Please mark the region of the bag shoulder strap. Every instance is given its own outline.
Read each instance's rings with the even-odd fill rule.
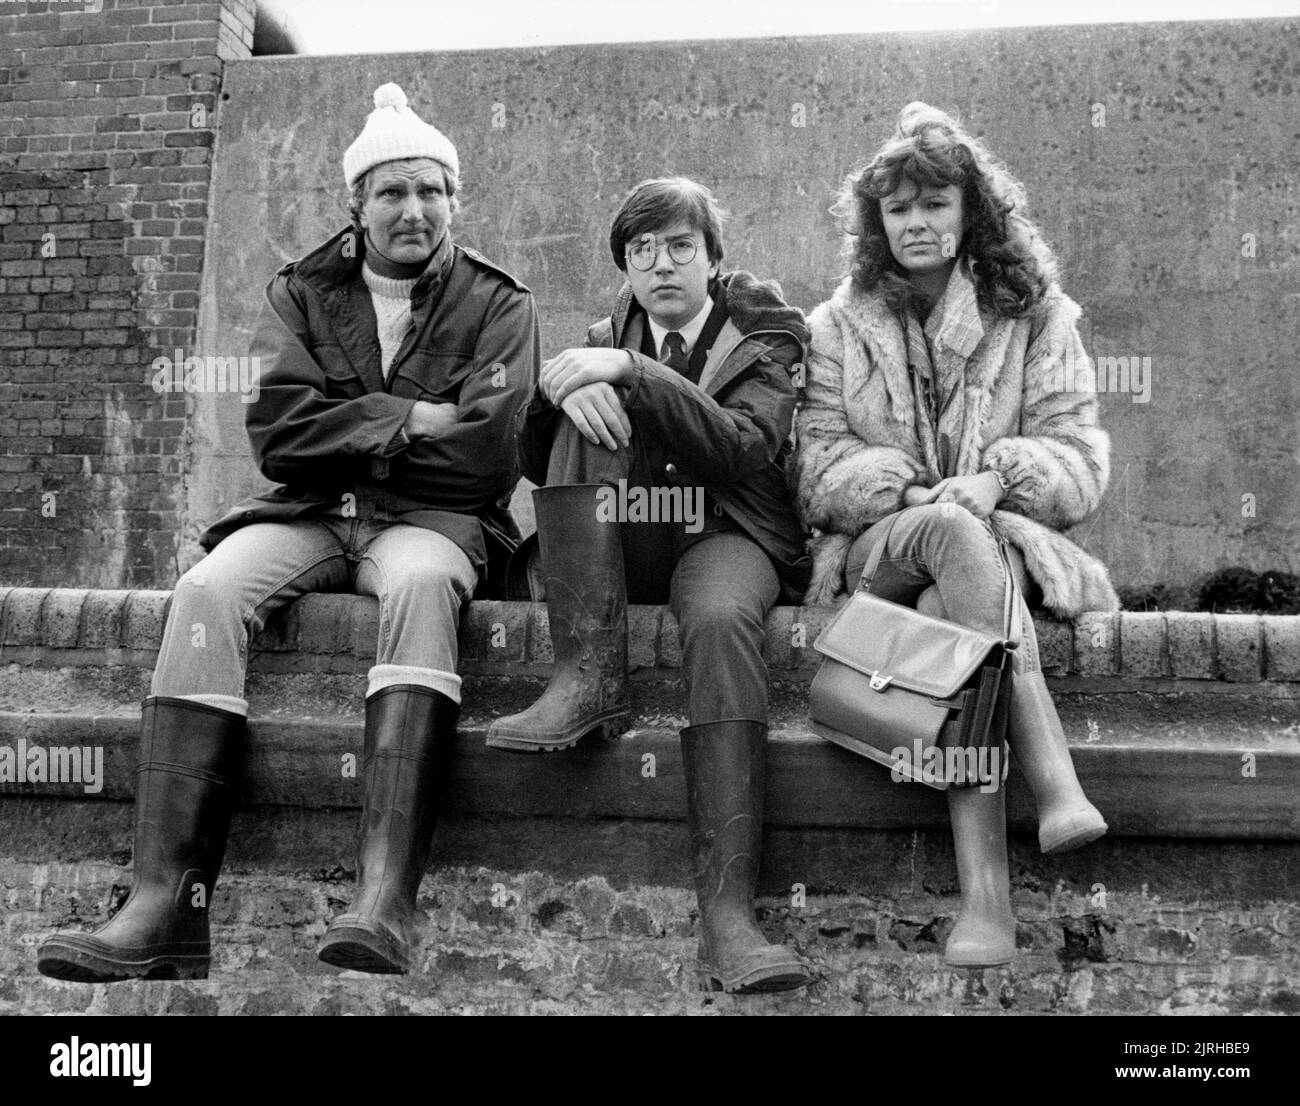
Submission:
[[[1021,614],[1022,604],[1018,601],[1019,591],[1006,548],[1006,539],[994,530],[994,537],[1002,564],[1004,576],[1004,605],[1003,618],[1004,638],[1013,649],[1019,645],[1023,632]],[[857,590],[870,593],[870,584],[876,574],[895,525],[903,512],[899,511],[882,521],[885,527],[880,541],[876,543],[864,567]]]
[[[865,564],[856,590],[869,592],[871,582],[874,578],[895,525],[903,511],[899,511],[883,520],[885,527],[882,538],[874,547]]]
[[[1006,539],[994,530],[994,534],[1002,563],[1005,583],[1004,594],[1004,637],[1010,648],[1018,648],[1024,632],[1021,613],[1024,607],[1020,597],[1019,589],[1006,548]]]

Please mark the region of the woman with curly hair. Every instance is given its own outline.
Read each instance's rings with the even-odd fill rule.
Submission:
[[[872,593],[999,637],[1003,635],[1004,571],[998,543],[1003,541],[1023,596],[1063,618],[1119,606],[1104,567],[1061,534],[1097,507],[1108,478],[1109,437],[1098,427],[1096,395],[1085,388],[1087,357],[1075,325],[1081,310],[1059,290],[1053,254],[1024,214],[1024,189],[955,120],[938,110],[917,102],[902,109],[896,135],[845,182],[834,212],[843,222],[850,275],[812,315],[806,399],[798,418],[797,493],[806,522],[815,529],[813,579],[806,602],[825,605],[852,588],[882,542]],[[1015,654],[1008,741],[1036,799],[1041,850],[1047,854],[1080,846],[1106,833],[1106,823],[1079,786],[1059,719],[1041,673],[1032,622],[1022,599],[1023,639]],[[1009,963],[1014,951],[1015,922],[1010,905],[1003,791],[956,787],[948,789],[962,906],[945,951],[950,965],[975,967]]]

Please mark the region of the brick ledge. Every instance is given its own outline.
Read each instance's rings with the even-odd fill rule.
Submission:
[[[1300,616],[1188,613],[1091,612],[1071,623],[1035,616],[1044,669],[1051,675],[1245,683],[1300,681]],[[159,648],[171,591],[0,587],[0,661],[48,664],[152,664],[145,655]],[[276,670],[276,655],[293,653],[330,659],[320,670],[362,672],[373,662],[378,623],[378,603],[371,597],[318,593],[302,597],[276,616],[255,639],[252,670]],[[552,660],[545,604],[480,600],[469,605],[460,633],[462,671],[469,675],[499,675],[544,669]],[[777,607],[768,617],[766,656],[773,678],[806,681],[816,672],[820,658],[811,645],[835,610],[824,607]],[[681,666],[675,619],[665,606],[632,606],[629,611],[629,658],[632,669],[676,669]]]

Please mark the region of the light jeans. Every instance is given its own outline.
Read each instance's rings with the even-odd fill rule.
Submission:
[[[406,669],[410,678],[398,680],[433,687],[459,702],[457,631],[462,604],[478,580],[469,557],[450,539],[432,530],[396,522],[363,497],[355,505],[355,517],[345,517],[341,505],[308,519],[250,525],[232,533],[178,581],[152,682],[152,695],[227,700],[242,705],[249,639],[273,612],[307,592],[353,592],[377,597],[381,606],[376,665],[371,674],[372,692],[379,674],[390,683]]]
[[[991,525],[957,504],[927,504],[906,509],[871,526],[854,541],[846,557],[845,586],[850,593],[855,590],[867,562],[886,531],[889,518],[897,518],[870,588],[874,595],[1000,638],[1003,634],[1004,598],[1004,569]],[[1008,558],[1020,589],[1021,644],[1013,655],[1013,671],[1028,673],[1039,670],[1039,655],[1033,623],[1024,598],[1029,583],[1020,553],[1007,545]]]

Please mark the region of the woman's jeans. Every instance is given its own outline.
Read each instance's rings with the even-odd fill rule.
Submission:
[[[250,634],[261,629],[270,614],[305,593],[350,591],[379,598],[380,618],[376,664],[404,666],[438,672],[437,688],[459,702],[457,635],[461,606],[478,581],[469,557],[453,541],[433,531],[403,523],[361,496],[345,516],[342,505],[310,518],[281,523],[258,523],[235,531],[177,582],[150,694],[173,697],[211,695],[242,699]]]
[[[991,526],[958,504],[928,504],[904,509],[897,515],[871,586],[873,595],[905,605],[922,611],[1001,639],[1004,633],[1004,569]],[[1024,597],[1028,582],[1020,553],[1008,545],[1007,553],[1020,590],[1022,641],[1013,655],[1013,671],[1025,673],[1039,670],[1039,658],[1034,628]],[[868,559],[888,528],[889,517],[871,526],[852,543],[846,561],[846,589],[854,591]],[[922,596],[933,584],[943,607],[941,614]]]

